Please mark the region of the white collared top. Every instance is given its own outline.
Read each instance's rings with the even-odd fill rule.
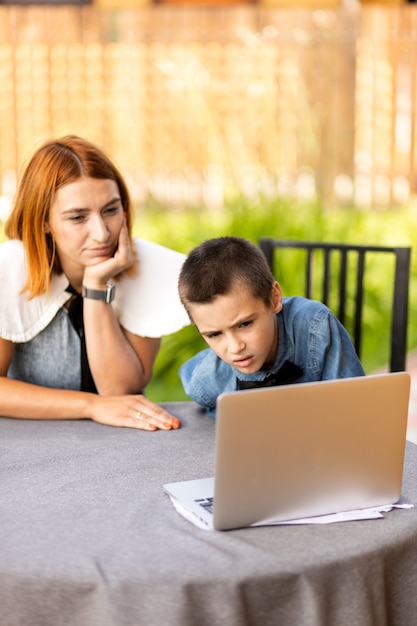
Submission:
[[[115,280],[116,294],[112,305],[121,327],[134,334],[146,337],[159,337],[175,332],[190,323],[188,316],[179,299],[178,292],[178,276],[185,258],[183,254],[149,241],[134,238],[134,244],[138,260],[138,274],[132,277],[125,274]],[[28,300],[28,292],[21,292],[26,280],[27,269],[25,253],[22,241],[10,240],[0,245],[0,337],[15,343],[29,342],[47,327],[71,295],[66,289],[69,284],[66,274],[53,274],[49,293]]]

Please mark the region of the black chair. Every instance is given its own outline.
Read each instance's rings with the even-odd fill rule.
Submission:
[[[348,244],[283,240],[272,238],[261,238],[258,243],[279,282],[285,275],[283,249],[298,250],[298,254],[302,254],[302,260],[298,259],[299,267],[304,266],[305,275],[304,293],[298,294],[319,300],[331,308],[350,333],[358,355],[361,359],[364,299],[367,294],[365,279],[367,266],[366,262],[372,255],[375,264],[375,254],[380,265],[382,259],[381,254],[389,255],[391,261],[394,262],[393,282],[388,285],[392,293],[391,314],[389,369],[392,372],[405,370],[407,350],[408,301],[411,251],[411,247],[394,247],[355,245]],[[353,310],[348,320],[348,305]],[[293,276],[286,279],[291,283]],[[286,292],[283,295],[295,295]]]

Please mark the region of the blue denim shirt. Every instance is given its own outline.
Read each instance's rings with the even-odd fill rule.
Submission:
[[[348,332],[327,307],[319,302],[296,296],[283,299],[282,310],[277,314],[278,330],[278,350],[273,368],[268,371],[263,370],[250,374],[244,374],[222,360],[210,348],[201,352],[182,365],[179,373],[185,391],[190,398],[205,408],[211,417],[215,417],[216,400],[221,393],[238,389],[238,381],[263,381],[268,375],[277,373],[286,361],[296,364],[302,370],[302,374],[294,381],[298,383],[361,376],[365,374],[356,353]]]

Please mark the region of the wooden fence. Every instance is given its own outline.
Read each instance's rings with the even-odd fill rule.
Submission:
[[[394,207],[409,202],[415,193],[416,132],[417,7],[410,6],[320,10],[249,7],[179,7],[157,6],[134,10],[110,10],[94,7],[0,6],[0,211],[6,212],[22,165],[35,145],[46,138],[71,133],[83,135],[103,146],[116,160],[128,178],[136,201],[141,204],[151,198],[172,207],[195,206],[221,207],[226,195],[242,194],[249,198],[283,196],[295,198],[317,198],[330,207],[353,204],[365,207]]]

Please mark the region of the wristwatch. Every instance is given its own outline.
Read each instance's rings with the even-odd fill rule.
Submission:
[[[106,290],[98,290],[90,289],[84,286],[82,288],[82,297],[85,298],[97,300],[102,301],[108,304],[114,300],[116,288],[114,284],[108,284]]]

